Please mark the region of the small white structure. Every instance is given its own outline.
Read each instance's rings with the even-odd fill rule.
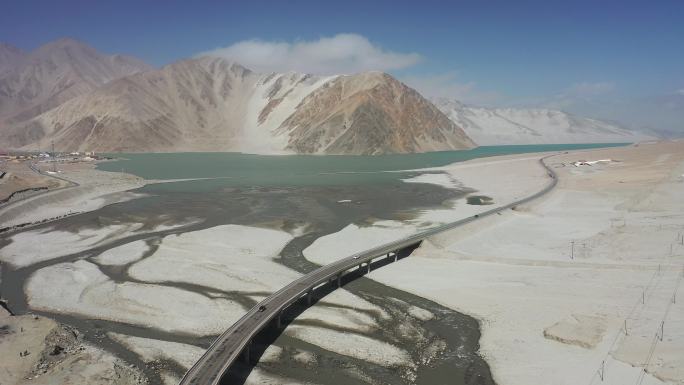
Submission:
[[[609,163],[614,161],[611,159],[600,159],[602,160],[590,161],[586,161],[582,160],[578,161],[572,163],[575,167],[584,166],[586,165],[591,166],[595,164],[602,163]]]

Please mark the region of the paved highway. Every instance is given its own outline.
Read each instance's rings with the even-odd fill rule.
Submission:
[[[421,232],[403,239],[355,254],[319,268],[310,273],[299,278],[266,298],[248,312],[215,340],[205,353],[185,375],[179,385],[218,385],[223,375],[249,346],[253,338],[273,320],[278,320],[283,310],[306,296],[317,287],[336,279],[348,271],[371,263],[374,258],[383,257],[419,243],[429,237],[456,227],[530,201],[544,195],[557,185],[557,175],[544,161],[549,155],[538,160],[547,171],[551,181],[544,189],[532,195],[501,207],[485,211],[477,215]]]

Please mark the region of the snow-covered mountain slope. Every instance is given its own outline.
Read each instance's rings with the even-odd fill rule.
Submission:
[[[46,44],[27,54],[6,45],[0,47],[3,63],[0,74],[0,127],[28,120],[77,96],[93,91],[109,81],[152,68],[138,59],[119,55],[103,55],[91,47],[72,39],[65,38]]]
[[[0,138],[11,147],[36,148],[54,140],[56,148],[67,150],[126,151],[236,151],[256,153],[325,153],[370,154],[468,148],[474,145],[461,129],[415,91],[386,74],[370,73],[347,76],[320,77],[296,73],[276,74],[259,74],[224,59],[204,57],[176,62],[159,70],[143,72],[115,80],[93,91],[72,99],[26,123],[14,126],[0,134]]]
[[[579,117],[557,110],[541,109],[487,108],[467,106],[455,100],[443,98],[437,98],[432,101],[439,109],[464,130],[478,145],[539,144],[562,143],[584,143],[633,142],[654,139],[647,135],[626,129],[614,124],[594,119]]]

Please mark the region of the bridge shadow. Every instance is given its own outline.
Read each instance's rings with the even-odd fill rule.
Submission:
[[[314,289],[312,293],[311,304],[309,305],[305,296],[282,312],[279,329],[276,320],[271,321],[270,326],[265,328],[255,336],[250,347],[248,356],[242,351],[243,359],[235,362],[223,375],[220,382],[221,385],[235,385],[244,384],[247,378],[267,349],[271,345],[278,339],[288,325],[296,321],[296,318],[309,308],[319,302],[326,296],[338,288],[337,281],[333,280]],[[352,282],[367,275],[367,267],[364,263],[362,267],[347,272],[340,280],[340,288]],[[415,249],[420,246],[420,242],[397,251],[397,261],[410,256]],[[379,259],[371,263],[371,271],[385,266],[395,261],[393,256]]]

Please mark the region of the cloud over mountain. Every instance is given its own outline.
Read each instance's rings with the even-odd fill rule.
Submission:
[[[374,44],[365,37],[357,34],[338,34],[331,37],[322,37],[317,40],[289,42],[267,41],[257,39],[241,41],[225,47],[203,52],[195,56],[215,56],[232,60],[258,72],[281,72],[292,71],[323,75],[337,74],[344,73],[348,74],[367,71],[385,71],[406,68],[414,65],[422,59],[418,53],[403,53],[388,51]]]

